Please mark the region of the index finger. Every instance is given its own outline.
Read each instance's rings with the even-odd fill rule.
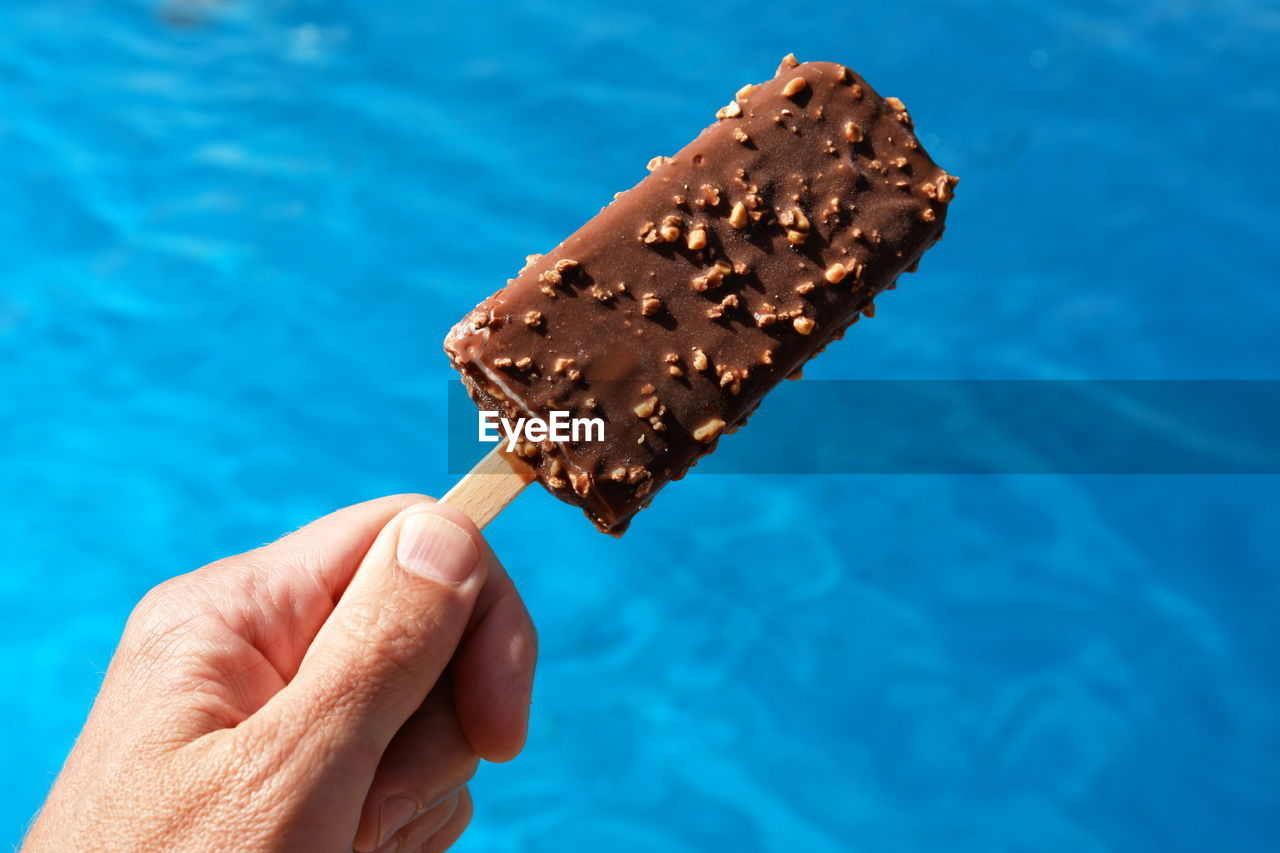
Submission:
[[[451,665],[454,702],[459,724],[475,752],[487,760],[497,762],[507,761],[519,754],[526,740],[538,641],[533,621],[512,580],[491,549],[486,546],[489,563],[488,578],[474,609],[472,619]]]

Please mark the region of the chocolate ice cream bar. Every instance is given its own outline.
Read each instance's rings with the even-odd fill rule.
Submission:
[[[767,393],[861,317],[874,315],[874,300],[939,239],[957,179],[939,168],[922,149],[902,101],[879,96],[862,78],[843,65],[786,58],[772,81],[743,87],[700,135],[676,155],[652,159],[648,174],[545,256],[531,256],[524,270],[452,328],[444,347],[477,404],[509,418],[549,418],[556,411],[604,421],[604,440],[521,442],[512,453],[555,497],[580,506],[601,530],[619,535],[665,483],[679,478],[727,432],[742,424]]]

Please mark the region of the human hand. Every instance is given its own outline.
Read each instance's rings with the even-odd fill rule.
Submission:
[[[149,593],[132,613],[89,718],[23,847],[23,851],[295,851],[444,850],[462,833],[472,814],[467,784],[480,760],[508,761],[523,748],[536,652],[533,624],[515,588],[473,524],[459,513],[421,496],[396,496],[341,509],[263,548],[220,561],[162,584]]]

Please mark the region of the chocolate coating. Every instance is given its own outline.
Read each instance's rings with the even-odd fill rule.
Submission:
[[[580,506],[601,530],[619,535],[665,483],[681,477],[724,433],[742,424],[767,393],[863,315],[873,314],[873,300],[940,238],[956,179],[937,167],[920,145],[901,101],[881,98],[856,74],[838,63],[796,63],[788,56],[775,78],[757,87],[745,87],[712,125],[672,158],[655,158],[647,175],[544,257],[538,257],[452,329],[444,347],[477,403],[512,419],[559,410],[604,419],[606,441],[532,445],[515,449],[554,496]]]

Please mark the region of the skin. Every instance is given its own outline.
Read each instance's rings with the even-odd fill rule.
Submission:
[[[433,851],[447,849],[465,829],[473,812],[467,785],[481,760],[510,761],[524,746],[537,643],[531,619],[511,581],[469,519],[420,495],[402,495],[347,507],[268,545],[165,582],[148,594],[132,613],[88,720],[21,849],[27,853],[75,850],[152,851]]]

